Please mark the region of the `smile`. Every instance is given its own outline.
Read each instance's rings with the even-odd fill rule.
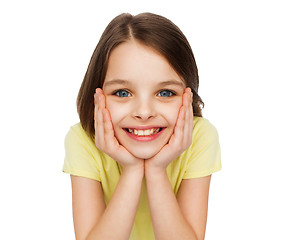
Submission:
[[[162,132],[167,128],[164,127],[153,127],[155,128],[151,128],[147,129],[148,128],[143,129],[129,128],[124,128],[124,129],[128,136],[134,140],[142,142],[146,142],[155,140],[156,138],[160,136]]]
[[[158,133],[160,130],[160,128],[154,128],[143,130],[137,129],[133,129],[127,128],[127,130],[128,132],[137,136],[148,136]]]

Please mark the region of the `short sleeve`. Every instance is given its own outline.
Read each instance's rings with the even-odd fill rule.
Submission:
[[[94,152],[91,140],[89,138],[82,128],[80,124],[78,124],[72,127],[71,127],[65,138],[65,156],[64,163],[62,171],[69,174],[78,176],[85,177],[99,181],[100,181],[100,175],[99,166],[95,159]]]
[[[187,162],[186,169],[185,173],[183,177],[184,179],[193,178],[197,178],[207,176],[221,169],[221,152],[218,133],[216,129],[207,119],[201,118],[197,118],[196,124],[194,122],[193,135],[193,139],[191,147],[187,151]]]

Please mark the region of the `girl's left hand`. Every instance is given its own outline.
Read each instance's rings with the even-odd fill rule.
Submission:
[[[165,170],[169,164],[174,160],[190,146],[192,142],[193,119],[193,115],[192,100],[193,95],[190,88],[186,88],[183,97],[183,103],[180,109],[175,127],[174,132],[169,141],[154,157],[145,160],[145,170],[152,169],[161,170]]]

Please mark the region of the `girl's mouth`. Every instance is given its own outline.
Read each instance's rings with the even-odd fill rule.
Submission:
[[[128,136],[135,140],[140,141],[151,141],[158,137],[163,131],[166,128],[158,127],[156,128],[144,129],[127,128],[123,128],[126,132]]]
[[[132,134],[139,136],[149,136],[157,133],[161,130],[163,129],[161,128],[153,128],[144,130],[138,129],[126,128],[125,130]]]

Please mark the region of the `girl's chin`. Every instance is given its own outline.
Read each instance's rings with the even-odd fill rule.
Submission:
[[[130,150],[130,153],[137,158],[142,159],[149,159],[155,156],[160,150],[159,148],[158,150],[148,151],[134,151]]]

